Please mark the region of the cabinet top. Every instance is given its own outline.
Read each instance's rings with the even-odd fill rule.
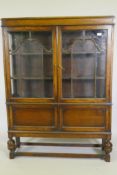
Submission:
[[[103,25],[111,25],[115,24],[115,17],[113,16],[84,16],[80,17],[80,16],[78,17],[37,17],[29,18],[31,17],[27,18],[3,18],[1,19],[2,23],[2,27],[9,27],[32,26],[49,25],[97,25],[95,24],[100,25],[98,24]]]

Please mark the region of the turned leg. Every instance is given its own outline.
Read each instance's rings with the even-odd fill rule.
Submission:
[[[16,137],[16,147],[19,148],[20,148],[20,137]]]
[[[14,153],[16,148],[15,144],[15,140],[14,142],[13,138],[9,138],[8,143],[7,141],[8,148],[10,151],[9,158],[12,159],[14,158]]]
[[[105,139],[104,148],[103,146],[105,154],[104,156],[104,160],[107,162],[110,162],[110,153],[112,150],[112,143],[109,141],[112,139],[109,138]]]

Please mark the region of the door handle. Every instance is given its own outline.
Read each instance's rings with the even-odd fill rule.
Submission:
[[[54,66],[58,68],[56,69],[60,69],[65,70],[65,68],[64,68],[60,65],[55,64]]]
[[[58,65],[58,69],[59,68],[63,70],[65,70],[65,68],[60,65]]]

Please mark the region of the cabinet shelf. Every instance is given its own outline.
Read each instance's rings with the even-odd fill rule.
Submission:
[[[26,77],[20,76],[22,77],[11,77],[11,79],[18,80],[20,79],[25,80],[53,80],[53,78],[51,77]]]
[[[95,77],[97,78],[93,77],[63,77],[62,80],[96,80],[94,79],[101,80],[102,79],[103,80],[106,78],[104,77]]]
[[[100,52],[73,52],[75,53],[67,52],[62,52],[63,55],[78,55],[85,54],[83,55],[90,54],[100,54],[104,52],[104,51]]]
[[[27,53],[29,52],[25,53],[26,52],[22,53],[10,53],[10,55],[14,55],[19,56],[19,55],[24,56],[28,56],[41,55],[52,55],[54,53],[34,53],[36,52],[32,53]]]

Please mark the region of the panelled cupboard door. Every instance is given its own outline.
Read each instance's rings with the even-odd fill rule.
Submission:
[[[35,105],[28,104],[30,105],[21,104],[17,104],[19,105],[9,105],[8,108],[8,112],[10,116],[9,123],[9,128],[13,130],[28,131],[48,131],[53,131],[57,130],[58,126],[58,118],[57,114],[58,110],[56,105],[45,105],[47,104],[42,105],[38,104],[40,105],[35,104]]]
[[[110,87],[111,77],[111,50],[112,30],[111,26],[105,25],[97,26],[64,26],[59,28],[59,39],[58,43],[59,53],[59,80],[59,100],[63,102],[110,102],[111,100],[110,91],[111,91]]]
[[[55,27],[51,27],[49,26],[47,27],[35,27],[37,28],[31,27],[16,27],[5,29],[4,30],[4,36],[6,37],[7,41],[7,43],[5,40],[5,45],[6,53],[8,52],[9,53],[5,55],[5,59],[7,82],[7,97],[11,99],[11,100],[20,101],[34,101],[51,102],[56,100],[57,96],[57,82],[56,71],[57,71],[55,66],[56,64],[56,32]]]
[[[79,106],[75,105],[61,105],[60,108],[60,127],[62,131],[79,131],[83,132],[92,131],[90,132],[96,131],[94,132],[101,131],[105,131],[110,130],[110,110],[111,110],[110,106],[102,106],[97,105],[93,106],[92,104],[92,106],[80,105]]]

